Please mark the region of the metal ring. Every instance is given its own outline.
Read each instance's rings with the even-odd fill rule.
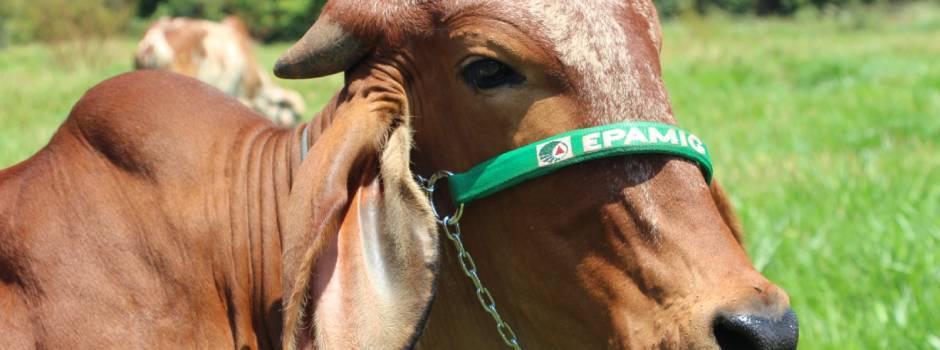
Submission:
[[[496,308],[496,303],[491,293],[482,284],[479,278],[475,263],[471,255],[466,250],[462,242],[459,221],[463,213],[464,205],[460,204],[452,216],[440,216],[434,203],[433,194],[438,181],[450,177],[452,173],[445,171],[434,173],[428,180],[416,175],[416,180],[421,184],[428,198],[430,206],[436,220],[442,227],[446,235],[453,243],[458,253],[459,264],[464,273],[473,284],[476,289],[477,298],[483,308],[493,319],[496,324],[498,332],[506,345],[515,350],[521,350],[522,348],[515,334],[510,326],[503,321]]]
[[[452,215],[442,216],[439,213],[435,204],[433,195],[438,181],[443,180],[455,174],[449,171],[438,171],[432,175],[429,179],[426,180],[426,190],[431,209],[438,223],[446,225],[453,225],[458,223],[463,214],[464,208],[464,204],[460,204]]]

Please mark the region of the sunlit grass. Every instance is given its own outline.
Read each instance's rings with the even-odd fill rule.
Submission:
[[[704,137],[715,155],[716,175],[729,191],[747,231],[748,247],[756,266],[788,291],[801,320],[801,349],[940,349],[940,152],[940,10],[925,5],[880,15],[866,12],[820,18],[810,15],[791,20],[696,18],[664,23],[663,71],[675,110],[682,124]],[[59,63],[47,46],[31,45],[0,49],[0,168],[23,160],[44,145],[82,93],[97,82],[130,69],[134,41],[127,39],[105,44],[94,61],[77,57],[74,62]],[[282,81],[278,83],[302,92],[308,104],[308,117],[327,101],[342,79],[336,76],[314,81]],[[287,44],[260,48],[261,61],[269,67]]]
[[[76,46],[52,47],[36,44],[0,48],[0,168],[9,166],[26,158],[43,146],[67,116],[72,106],[85,91],[101,81],[132,69],[132,59],[136,43],[133,39],[116,39],[98,43],[91,49]],[[308,106],[308,119],[327,102],[343,80],[340,74],[316,80],[278,80],[276,84],[300,91]],[[258,54],[263,66],[271,67],[278,56],[288,48],[289,44],[277,44],[258,48]]]
[[[731,193],[747,232],[747,243],[755,264],[769,277],[787,289],[801,320],[801,349],[940,349],[940,168],[940,13],[934,8],[922,7],[877,17],[865,13],[834,19],[802,18],[795,21],[710,19],[665,23],[664,75],[676,112],[682,123],[706,138],[715,156],[716,175]]]

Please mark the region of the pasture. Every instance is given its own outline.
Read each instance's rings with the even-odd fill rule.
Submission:
[[[880,12],[857,12],[819,17],[814,14],[790,19],[727,19],[720,16],[684,18],[664,23],[663,68],[674,109],[682,125],[706,139],[714,155],[716,175],[731,195],[746,230],[748,250],[757,268],[788,291],[801,323],[801,349],[940,349],[940,86],[940,8],[922,5]],[[0,49],[0,169],[27,158],[45,144],[83,92],[99,81],[130,69],[135,38],[118,38],[93,47],[12,46]],[[308,117],[325,103],[342,79],[335,76],[315,81],[281,81],[282,85],[302,92],[308,103]],[[288,44],[259,47],[262,60],[269,68]]]

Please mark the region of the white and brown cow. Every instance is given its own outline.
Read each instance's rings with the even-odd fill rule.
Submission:
[[[207,83],[238,99],[280,125],[293,125],[300,120],[305,111],[305,105],[301,96],[296,92],[276,86],[258,64],[255,58],[252,40],[244,24],[239,18],[231,16],[219,23],[205,20],[185,18],[162,18],[152,24],[138,45],[134,60],[136,69],[164,69],[194,77]]]

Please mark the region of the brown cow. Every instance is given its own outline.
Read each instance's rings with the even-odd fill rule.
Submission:
[[[489,315],[482,309],[450,249],[439,252],[431,208],[411,176],[443,169],[462,171],[493,156],[563,131],[626,120],[653,120],[674,123],[659,69],[660,32],[651,2],[389,1],[380,6],[352,0],[331,1],[309,33],[278,62],[277,75],[294,78],[319,76],[346,70],[346,84],[313,123],[293,130],[274,129],[239,104],[194,81],[166,73],[140,72],[118,76],[88,91],[48,146],[28,161],[0,173],[0,317],[0,340],[9,348],[212,348],[365,349],[492,349],[504,346]],[[659,154],[601,159],[569,167],[471,203],[463,216],[464,243],[476,260],[478,271],[522,345],[531,349],[714,348],[795,349],[797,339],[796,320],[785,293],[754,270],[740,244],[740,232],[725,195],[716,184],[709,188],[697,166],[683,159]]]
[[[255,60],[252,40],[244,23],[237,17],[229,16],[222,23],[186,18],[162,18],[151,25],[138,45],[134,60],[136,69],[164,69],[197,78],[238,99],[280,125],[295,125],[306,111],[303,100],[299,93],[276,86]]]

